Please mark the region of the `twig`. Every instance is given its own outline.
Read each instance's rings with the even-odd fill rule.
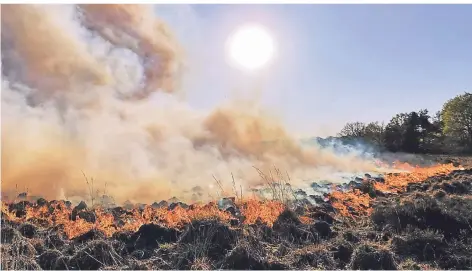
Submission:
[[[82,172],[84,177],[89,191],[92,203],[92,207],[94,204],[94,197],[93,192],[94,180],[95,179],[91,178],[91,185],[87,177],[83,171]]]
[[[212,176],[217,183],[222,193],[223,194],[224,194],[224,190],[220,181],[213,175]],[[221,197],[220,192],[219,194],[217,190],[217,192],[218,196]]]
[[[236,187],[235,181],[233,173],[231,173],[232,180],[233,190],[235,194],[236,199],[240,199],[238,197],[238,193]],[[242,199],[241,200],[242,202]]]

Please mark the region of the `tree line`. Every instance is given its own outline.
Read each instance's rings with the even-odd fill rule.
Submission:
[[[445,102],[441,110],[431,116],[427,109],[405,113],[396,114],[387,124],[376,122],[367,123],[357,122],[347,123],[337,135],[345,140],[360,140],[373,146],[381,150],[393,152],[423,153],[442,154],[472,154],[472,93],[466,92]]]

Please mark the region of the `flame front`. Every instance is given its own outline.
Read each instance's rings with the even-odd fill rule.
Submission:
[[[451,164],[441,164],[425,167],[413,166],[407,163],[403,163],[395,162],[392,169],[405,170],[408,172],[392,173],[385,175],[385,182],[374,182],[373,187],[378,191],[385,193],[399,193],[404,192],[408,184],[421,182],[428,178],[436,175],[447,174],[454,170],[461,169]],[[335,191],[330,194],[330,199],[334,208],[343,216],[352,216],[352,212],[362,215],[369,215],[372,211],[372,202],[373,198],[367,193],[363,193],[357,189],[352,190],[354,191],[343,192]]]
[[[26,215],[18,218],[14,212],[10,212],[7,203],[2,202],[2,212],[6,219],[18,222],[24,222],[33,219],[42,221],[51,226],[62,225],[65,233],[69,238],[73,238],[93,229],[99,230],[110,236],[119,231],[137,231],[142,224],[153,223],[175,228],[182,228],[193,220],[211,219],[216,218],[223,222],[229,222],[233,217],[230,213],[220,210],[214,201],[204,205],[195,204],[188,208],[178,206],[172,210],[165,208],[156,208],[146,205],[142,211],[136,208],[115,216],[108,210],[97,208],[92,211],[96,217],[95,224],[78,217],[72,220],[72,209],[67,207],[63,202],[52,203],[48,206],[39,206],[35,204],[25,207]],[[385,175],[385,183],[375,182],[374,186],[376,190],[387,193],[401,193],[409,183],[418,183],[429,177],[441,174],[446,174],[458,168],[450,164],[432,166],[423,168],[411,166],[407,164],[397,164],[396,169],[408,169],[412,171]],[[354,212],[360,215],[369,215],[372,211],[372,204],[373,198],[357,189],[345,192],[339,191],[332,191],[328,197],[338,216],[345,217],[352,217]],[[286,207],[282,202],[274,200],[266,201],[255,199],[245,199],[236,204],[244,218],[244,224],[253,224],[259,221],[271,226]],[[314,220],[304,215],[300,220],[304,223],[309,223]],[[118,219],[122,223],[117,223]]]

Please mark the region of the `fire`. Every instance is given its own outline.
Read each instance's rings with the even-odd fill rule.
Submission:
[[[51,226],[62,226],[64,231],[68,238],[74,238],[92,229],[96,229],[101,231],[107,236],[112,236],[115,232],[122,231],[137,231],[142,224],[154,223],[173,228],[182,228],[193,220],[199,220],[216,218],[223,222],[228,222],[232,219],[232,215],[228,212],[223,211],[218,208],[217,204],[213,202],[203,205],[193,205],[187,209],[180,206],[175,207],[172,211],[165,208],[154,208],[150,206],[145,206],[143,210],[135,209],[118,216],[115,218],[110,210],[106,210],[97,208],[92,211],[96,218],[94,223],[88,222],[78,216],[72,221],[72,209],[67,207],[63,202],[53,203],[49,206],[38,206],[34,204],[25,207],[26,214],[22,217],[17,217],[15,212],[10,212],[7,204],[2,201],[2,211],[8,221],[25,222],[33,218],[45,221]],[[253,224],[258,220],[269,225],[273,224],[285,207],[281,202],[273,201],[260,201],[252,199],[241,202],[240,205],[241,216],[245,217],[244,224]],[[302,220],[308,222],[308,218]],[[119,219],[122,223],[116,223]]]
[[[41,206],[35,203],[25,206],[25,215],[17,217],[16,213],[9,210],[9,204],[2,201],[1,208],[4,219],[21,223],[34,219],[43,221],[50,226],[61,226],[68,238],[73,238],[93,229],[101,230],[106,236],[111,236],[118,231],[137,231],[142,224],[154,223],[173,228],[182,228],[193,220],[212,219],[216,218],[223,222],[229,223],[235,217],[229,212],[221,210],[215,202],[210,202],[204,205],[195,203],[188,208],[178,206],[171,210],[166,207],[154,208],[148,205],[141,210],[137,208],[127,211],[123,209],[119,212],[113,213],[114,208],[108,210],[97,208],[86,211],[95,215],[95,222],[89,222],[78,216],[72,219],[72,209],[63,202],[56,202]],[[408,171],[385,175],[385,183],[373,182],[375,190],[387,193],[400,193],[404,191],[409,183],[418,183],[429,177],[440,174],[446,174],[458,168],[450,164],[438,165],[422,168],[404,164],[396,164],[394,168]],[[272,226],[286,207],[284,203],[274,200],[243,199],[234,204],[240,212],[243,224],[253,224],[259,222]],[[368,215],[372,212],[372,198],[368,193],[364,193],[357,189],[345,192],[333,190],[328,196],[330,202],[337,212],[337,216],[348,217]],[[313,219],[306,216],[300,216],[301,223],[312,223]]]
[[[245,222],[247,224],[253,224],[259,219],[264,223],[268,224],[270,226],[272,225],[285,208],[284,204],[278,201],[273,201],[261,202],[254,199],[246,201],[242,206],[241,209],[242,214],[246,217]]]
[[[442,174],[446,174],[458,169],[458,167],[456,167],[451,164],[440,164],[428,167],[422,168],[418,166],[414,167],[405,163],[401,164],[396,164],[394,168],[400,169],[409,170],[409,172],[404,172],[393,174],[386,175],[385,179],[385,183],[375,183],[374,187],[378,190],[384,192],[398,193],[403,191],[409,183],[416,183],[421,182],[426,179],[433,176]]]
[[[17,220],[15,214],[9,211],[8,207],[2,200],[1,205],[1,212],[2,218],[8,220],[12,221],[16,221]]]
[[[374,181],[373,186],[375,190],[385,193],[399,193],[404,192],[408,184],[421,182],[428,178],[436,175],[447,174],[454,170],[460,169],[450,164],[440,164],[422,168],[418,166],[413,166],[407,163],[402,163],[396,162],[393,166],[394,169],[405,170],[405,172],[390,174],[386,174],[384,183]],[[369,194],[363,193],[356,188],[352,191],[345,192],[335,191],[330,193],[329,197],[334,208],[338,211],[339,215],[346,217],[353,217],[352,213],[356,213],[359,215],[369,215],[372,211],[371,201],[373,200]]]
[[[332,202],[332,206],[337,210],[340,215],[345,217],[352,216],[349,210],[349,208],[360,214],[370,214],[372,210],[370,202],[371,202],[371,198],[368,194],[364,194],[360,191],[356,189],[352,191],[346,192],[335,191],[331,193],[329,198]]]

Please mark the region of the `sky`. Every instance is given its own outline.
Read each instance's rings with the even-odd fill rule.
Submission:
[[[378,121],[387,123],[394,114],[426,108],[433,113],[441,109],[444,102],[457,95],[472,90],[472,5],[254,5],[155,5],[156,13],[166,21],[175,32],[185,50],[188,68],[184,81],[185,98],[191,106],[205,110],[210,110],[227,100],[238,96],[257,100],[260,106],[281,120],[288,129],[301,136],[322,136],[335,135],[347,122],[360,121],[365,122]],[[273,62],[262,70],[252,73],[236,69],[228,63],[224,44],[233,31],[244,23],[258,22],[268,28],[276,42],[277,54]]]

